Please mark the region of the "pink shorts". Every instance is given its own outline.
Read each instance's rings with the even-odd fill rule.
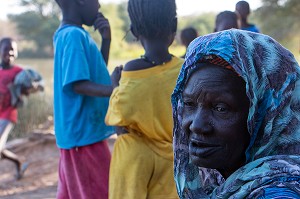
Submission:
[[[109,170],[111,155],[108,146],[107,141],[103,141],[91,145],[80,147],[68,150],[60,149],[59,173],[59,177],[57,195],[57,199],[91,199],[95,198],[100,199],[108,199],[108,190]]]

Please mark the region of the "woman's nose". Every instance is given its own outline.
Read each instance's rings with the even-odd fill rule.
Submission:
[[[192,121],[189,128],[191,132],[202,134],[206,134],[211,132],[213,127],[212,124],[210,117],[209,110],[206,110],[202,108],[198,108],[193,117],[192,116]]]

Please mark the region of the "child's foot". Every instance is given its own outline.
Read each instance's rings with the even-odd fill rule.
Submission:
[[[25,162],[27,163],[23,163],[20,170],[18,172],[17,170],[16,179],[19,180],[23,177],[24,173],[28,167],[29,165],[29,163]]]

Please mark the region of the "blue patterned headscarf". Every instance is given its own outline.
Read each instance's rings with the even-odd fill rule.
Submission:
[[[190,198],[194,199],[203,198],[255,198],[266,192],[271,192],[275,188],[288,188],[294,193],[300,194],[300,81],[300,72],[298,63],[290,52],[269,36],[247,31],[232,29],[211,34],[197,38],[189,46],[185,61],[178,78],[176,87],[172,96],[172,100],[174,123],[174,147],[175,169],[175,180],[180,198]],[[181,131],[182,113],[182,92],[192,72],[202,66],[200,63],[209,61],[213,57],[217,57],[227,62],[246,82],[246,93],[250,101],[250,105],[247,123],[249,133],[251,137],[249,146],[245,152],[246,158],[246,164],[235,172],[225,180],[217,170],[206,168],[200,168],[192,164],[189,157],[188,147],[189,137]]]

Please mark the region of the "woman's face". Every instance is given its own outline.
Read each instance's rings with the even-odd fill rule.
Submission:
[[[184,104],[183,113],[183,131],[189,135],[189,152],[192,162],[199,167],[211,168],[219,170],[223,176],[229,175],[245,163],[245,151],[249,143],[249,134],[247,130],[247,119],[249,106],[249,102],[245,92],[245,82],[232,71],[213,65],[205,65],[191,75],[183,92],[183,100]]]

